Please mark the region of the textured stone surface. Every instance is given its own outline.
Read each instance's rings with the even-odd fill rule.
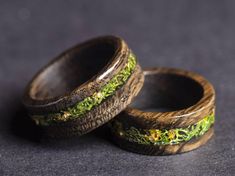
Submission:
[[[93,1],[89,0],[79,1],[52,1],[48,2],[38,0],[32,1],[21,0],[23,1],[0,1],[0,90],[0,109],[1,113],[0,120],[0,175],[144,175],[234,175],[235,169],[235,137],[234,132],[235,118],[235,68],[234,51],[235,41],[235,10],[235,1],[210,0],[158,1],[154,0],[148,1]],[[163,157],[153,157],[134,154],[120,149],[107,140],[105,131],[101,129],[84,137],[58,141],[38,141],[38,131],[26,119],[25,112],[22,108],[20,100],[25,85],[36,71],[64,49],[84,40],[96,36],[105,34],[113,34],[122,36],[137,55],[142,66],[165,66],[182,68],[198,72],[207,78],[214,84],[217,94],[217,108],[215,130],[215,136],[206,146],[186,154]]]

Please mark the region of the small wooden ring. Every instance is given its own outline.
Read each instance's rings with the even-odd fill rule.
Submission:
[[[187,152],[197,148],[207,142],[213,136],[213,130],[215,107],[215,92],[213,86],[203,77],[195,73],[178,69],[166,68],[152,68],[144,71],[145,79],[144,86],[134,102],[128,107],[109,124],[112,132],[114,141],[121,147],[132,152],[149,155],[166,155]]]
[[[111,119],[125,108],[138,93],[142,86],[144,77],[141,69],[136,60],[136,58],[123,39],[113,36],[106,36],[93,39],[77,45],[61,54],[37,73],[27,87],[23,98],[23,102],[33,120],[37,123],[36,124],[43,127],[48,135],[55,137],[61,136],[82,135],[102,125]]]

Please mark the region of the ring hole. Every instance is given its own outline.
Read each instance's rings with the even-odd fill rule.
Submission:
[[[144,85],[140,92],[133,103],[130,106],[133,108],[139,109],[146,112],[167,112],[185,109],[197,103],[203,96],[203,87],[197,82],[192,79],[187,77],[174,74],[151,74],[145,76],[145,80]]]
[[[30,94],[31,98],[39,100],[43,100],[58,97],[70,92],[96,75],[104,68],[113,57],[117,48],[117,42],[113,41],[102,41],[97,42],[93,43],[88,43],[77,48],[74,48],[67,52],[61,55],[62,58],[51,65],[39,75],[33,83],[33,87],[31,89]]]

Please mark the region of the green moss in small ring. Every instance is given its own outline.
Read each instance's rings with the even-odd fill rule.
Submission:
[[[147,130],[143,129],[138,129],[134,127],[132,127],[125,129],[122,124],[122,123],[117,120],[113,121],[111,125],[112,132],[119,136],[126,139],[131,142],[135,142],[140,144],[151,145],[169,145],[178,144],[181,142],[185,142],[191,140],[192,138],[201,136],[206,133],[214,122],[215,118],[213,113],[193,125],[191,125],[185,128],[179,128],[167,130],[163,129],[164,130],[154,129]]]

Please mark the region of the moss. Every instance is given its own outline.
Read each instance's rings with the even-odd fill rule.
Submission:
[[[122,70],[111,79],[107,84],[102,87],[100,91],[95,93],[91,96],[86,98],[80,102],[76,103],[74,106],[69,108],[65,111],[64,111],[57,113],[49,114],[45,116],[32,116],[32,117],[38,125],[43,125],[45,126],[55,122],[65,121],[77,118],[83,115],[87,112],[89,111],[96,106],[102,103],[103,100],[110,96],[120,87],[125,83],[132,73],[136,65],[136,61],[135,56],[131,53],[130,53],[127,64],[126,65],[123,70]]]
[[[132,142],[135,142],[140,144],[165,145],[178,144],[181,142],[185,142],[195,137],[198,137],[206,133],[214,122],[214,114],[213,114],[206,117],[197,123],[193,125],[191,125],[185,128],[179,128],[167,130],[165,129],[161,130],[157,129],[144,130],[133,127],[126,129],[122,126],[122,123],[116,120],[113,122],[111,127],[113,132],[119,135],[119,131],[122,131],[122,137]]]

